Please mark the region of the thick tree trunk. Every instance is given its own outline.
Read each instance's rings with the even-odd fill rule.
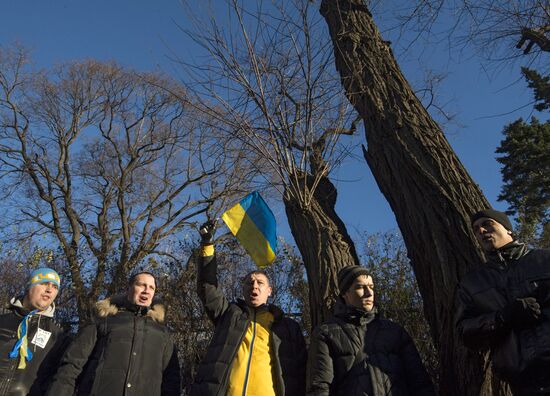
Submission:
[[[337,294],[337,276],[338,270],[347,265],[360,264],[353,242],[348,234],[345,226],[334,210],[337,196],[337,190],[327,177],[323,177],[318,185],[308,206],[304,207],[286,191],[284,195],[284,202],[289,225],[294,238],[303,259],[307,274],[309,289],[309,298],[312,328],[328,318]]]
[[[429,115],[415,95],[396,62],[388,43],[383,40],[367,8],[361,0],[323,0],[320,11],[328,24],[335,51],[336,65],[349,98],[364,120],[368,148],[364,154],[380,188],[391,206],[405,241],[423,299],[425,312],[440,358],[440,395],[450,395],[505,394],[505,387],[493,378],[485,356],[468,351],[457,337],[453,322],[453,305],[454,291],[461,275],[481,263],[482,259],[470,229],[469,216],[473,211],[490,206],[478,187],[472,180],[454,153],[439,127]]]

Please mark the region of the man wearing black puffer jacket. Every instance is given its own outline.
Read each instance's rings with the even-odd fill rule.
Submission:
[[[206,355],[201,363],[190,393],[193,396],[300,396],[305,394],[305,381],[306,347],[300,327],[297,322],[285,316],[279,308],[266,302],[272,291],[267,275],[262,270],[252,271],[243,278],[243,299],[230,303],[218,286],[216,259],[212,242],[213,224],[207,223],[201,227],[201,257],[198,264],[197,285],[198,293],[207,314],[216,327]]]
[[[55,305],[54,301],[58,293],[60,285],[60,277],[55,271],[49,268],[39,268],[32,273],[27,284],[27,289],[25,295],[18,298],[13,298],[8,306],[0,315],[0,396],[37,396],[45,393],[56,369],[68,339],[62,329],[54,320]]]
[[[374,307],[374,289],[373,281],[366,268],[354,265],[341,268],[338,274],[338,282],[340,297],[336,304],[334,316],[314,330],[309,351],[307,375],[307,395],[318,396],[332,395],[345,396],[403,396],[407,395],[424,396],[434,396],[435,392],[430,378],[423,365],[412,339],[401,326],[391,321],[380,318]]]
[[[164,325],[164,307],[154,300],[156,282],[152,273],[140,272],[130,278],[127,294],[113,297],[96,303],[97,317],[95,323],[82,329],[64,355],[60,366],[48,394],[52,396],[72,396],[77,386],[77,395],[113,396],[117,395],[178,396],[181,391],[179,367],[177,353],[168,330]]]
[[[514,395],[550,395],[550,250],[546,249],[529,250],[526,245],[514,239],[512,225],[505,213],[490,209],[477,212],[472,216],[471,221],[475,236],[485,253],[488,262],[480,269],[469,273],[462,279],[457,291],[456,327],[466,346],[478,350],[491,350],[493,367],[501,378],[509,382]]]

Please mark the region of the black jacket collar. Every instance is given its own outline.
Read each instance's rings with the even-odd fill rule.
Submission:
[[[513,241],[500,248],[493,251],[487,253],[487,259],[489,263],[494,264],[501,266],[507,266],[511,262],[519,259],[527,254],[529,250],[526,244],[517,241]]]

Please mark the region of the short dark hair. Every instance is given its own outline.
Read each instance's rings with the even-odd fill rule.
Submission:
[[[138,276],[144,274],[148,275],[152,277],[153,277],[155,284],[155,288],[157,285],[157,281],[155,276],[152,272],[148,271],[139,271],[130,276],[130,277],[128,281],[128,285],[131,286],[133,285],[137,277]]]
[[[265,276],[268,281],[268,284],[271,285],[271,282],[269,277],[266,271],[257,269],[258,270],[253,270],[247,273],[242,279],[242,283],[244,284],[244,283],[250,276],[259,274]]]

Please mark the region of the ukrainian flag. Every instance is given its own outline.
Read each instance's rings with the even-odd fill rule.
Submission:
[[[273,214],[266,203],[257,191],[246,196],[235,206],[223,213],[222,218],[231,231],[250,255],[258,267],[263,268],[271,264],[275,258],[275,252],[277,244],[276,233],[276,222]]]

